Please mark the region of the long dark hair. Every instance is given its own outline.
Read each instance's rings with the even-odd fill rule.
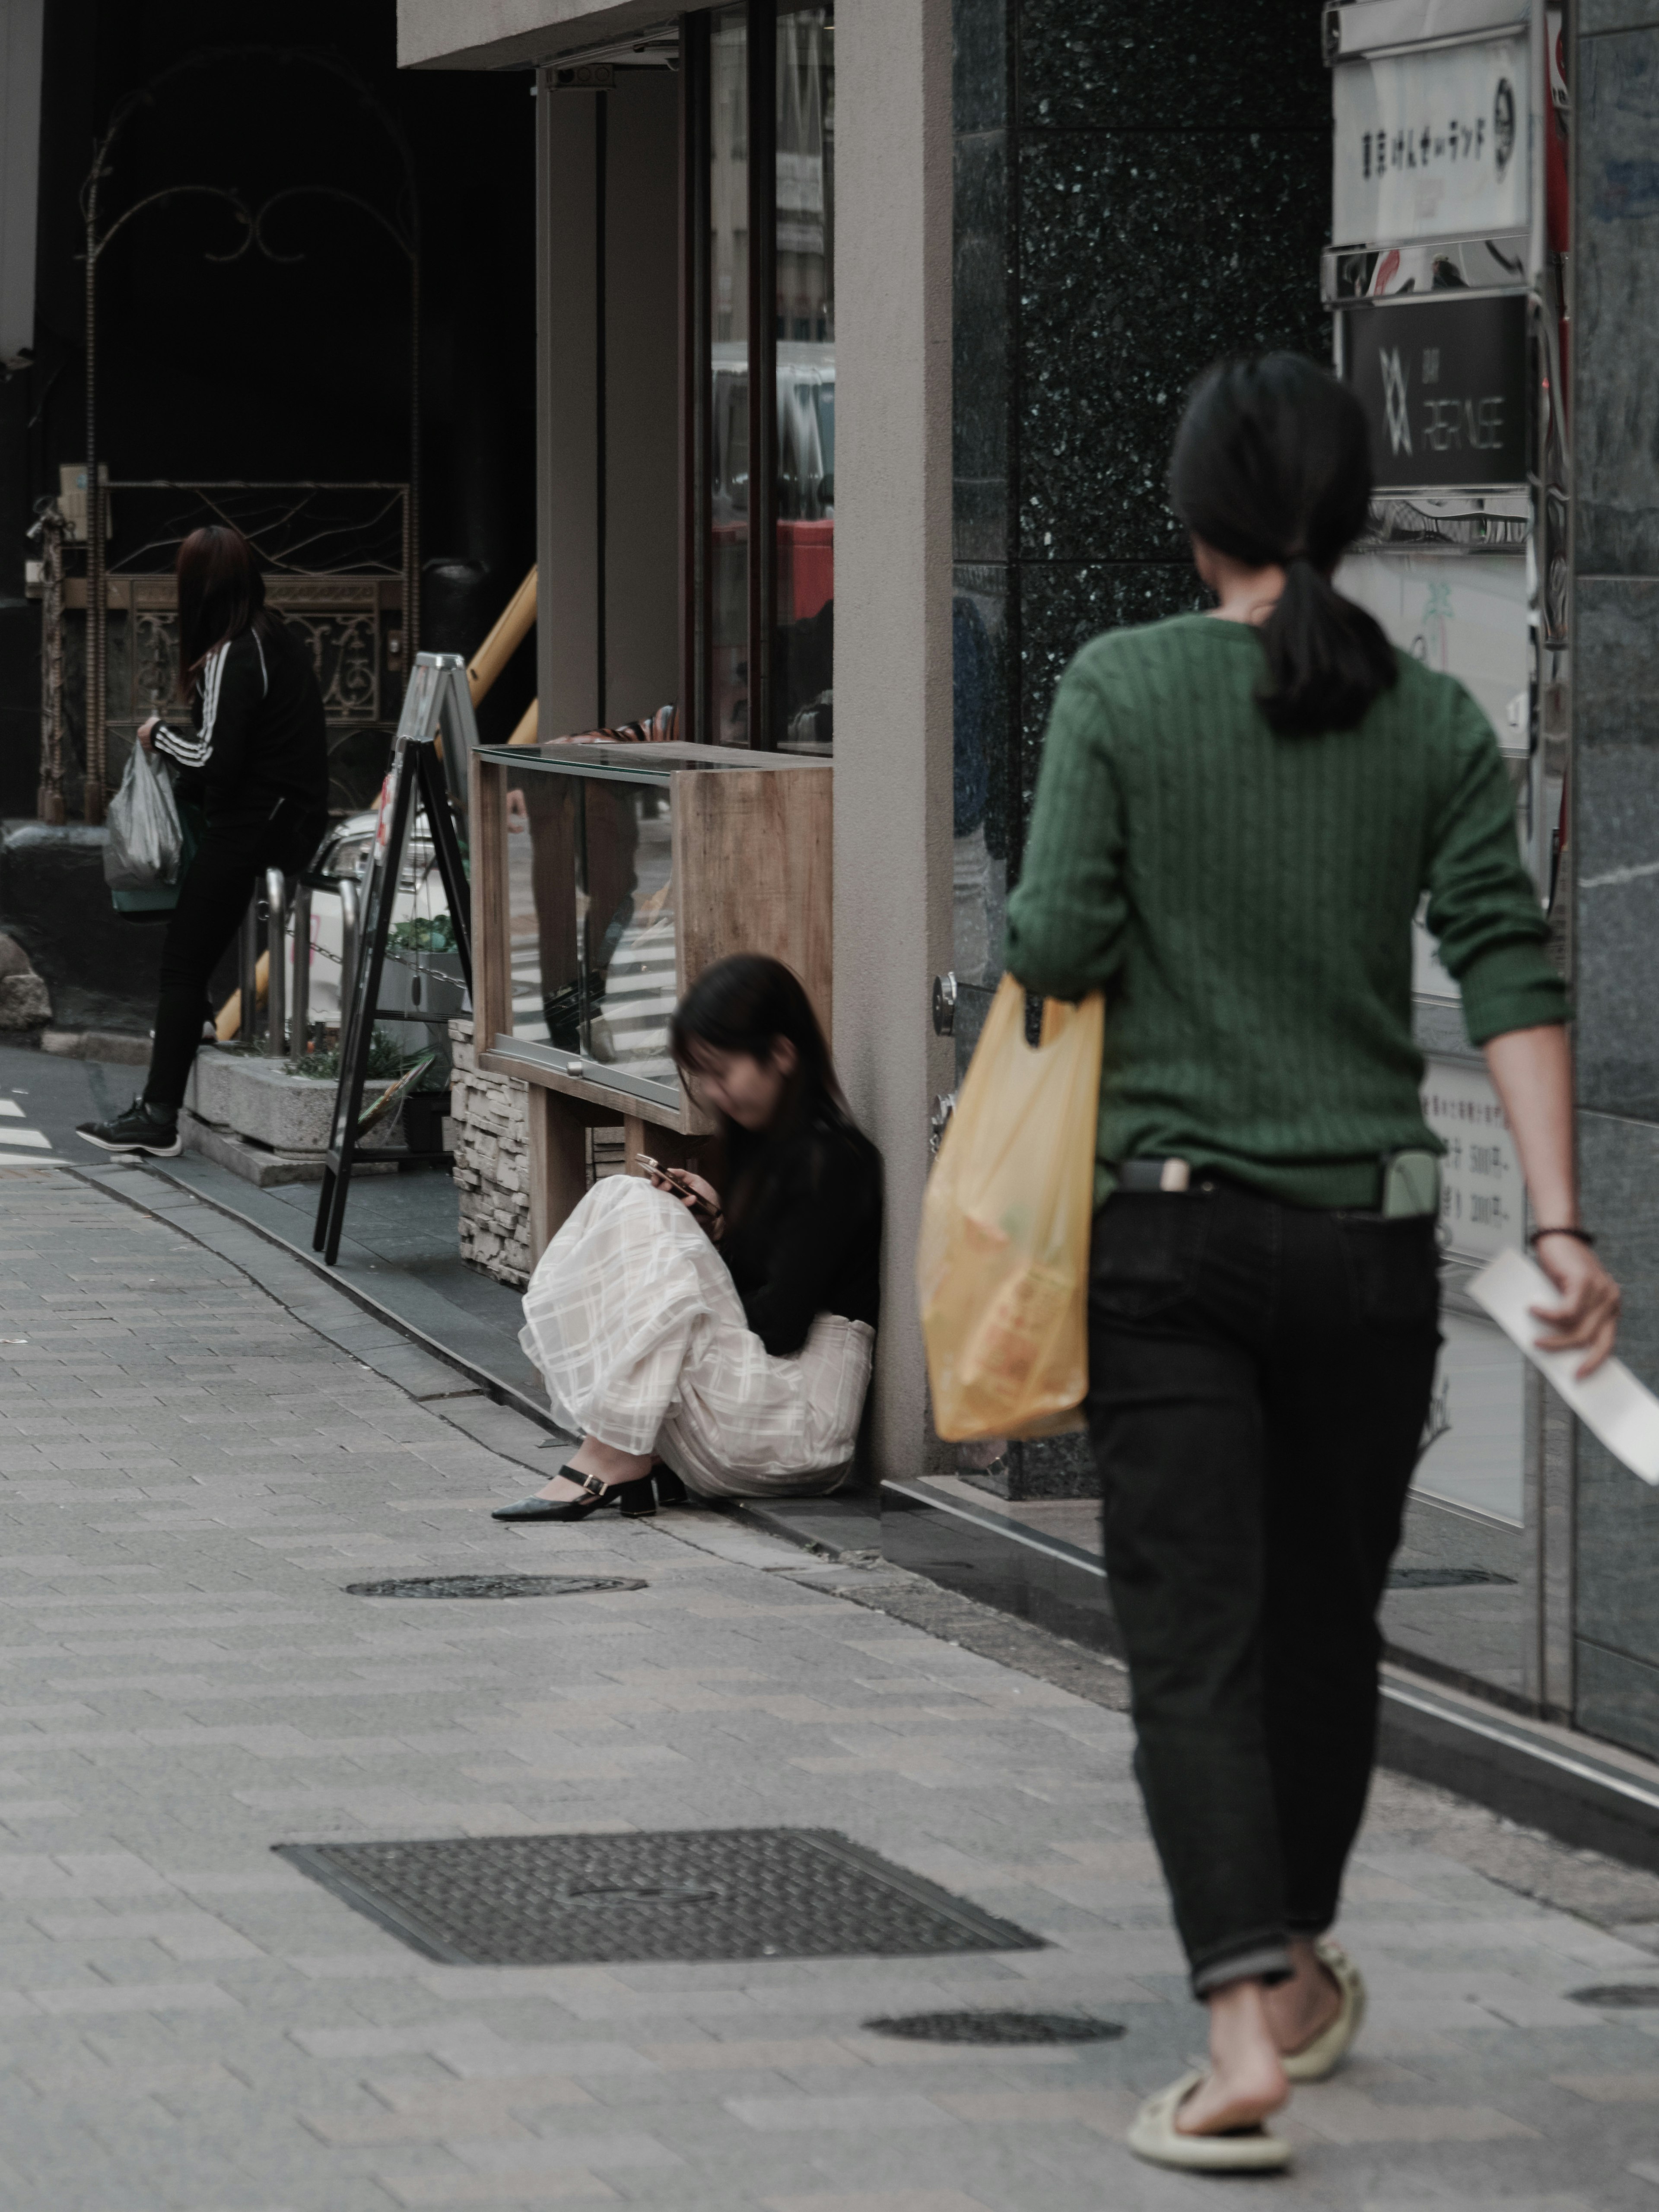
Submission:
[[[205,659],[216,647],[252,626],[266,637],[272,634],[276,618],[265,606],[265,584],[252,546],[234,526],[214,522],[189,533],[180,546],[176,564],[180,650],[181,686],[186,696],[198,685]]]
[[[723,1053],[741,1053],[760,1060],[769,1060],[780,1039],[793,1046],[797,1061],[772,1126],[775,1131],[804,1119],[852,1127],[850,1113],[835,1072],[830,1048],[811,1001],[798,976],[781,961],[758,954],[738,954],[720,960],[703,971],[678,1006],[671,1024],[671,1052],[683,1072],[695,1076],[699,1044]]]
[[[1328,373],[1303,356],[1283,352],[1214,366],[1194,386],[1176,442],[1170,473],[1170,504],[1189,531],[1220,552],[1252,567],[1284,566],[1286,581],[1279,600],[1260,628],[1268,669],[1256,697],[1271,727],[1282,733],[1310,734],[1352,728],[1398,675],[1393,649],[1373,617],[1335,591],[1329,579],[1338,560],[1364,527],[1372,482],[1368,426],[1358,398]]]

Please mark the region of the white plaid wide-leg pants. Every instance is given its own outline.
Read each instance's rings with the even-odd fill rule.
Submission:
[[[871,1370],[874,1332],[867,1323],[820,1313],[800,1352],[775,1357],[747,1327],[735,1284],[717,1250],[678,1200],[641,1178],[619,1175],[595,1183],[550,1244],[526,1290],[521,1346],[546,1380],[551,1410],[562,1426],[635,1455],[653,1451],[699,1495],[723,1498],[825,1494],[848,1474]]]

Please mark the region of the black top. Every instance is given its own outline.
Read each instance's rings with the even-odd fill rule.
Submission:
[[[749,1326],[772,1354],[791,1354],[803,1347],[815,1317],[824,1311],[875,1326],[878,1318],[883,1182],[879,1153],[857,1129],[824,1116],[774,1136],[727,1128],[727,1207],[736,1209],[720,1248],[738,1290]]]
[[[155,745],[180,763],[179,799],[204,805],[210,825],[268,819],[285,799],[295,816],[326,811],[329,788],[325,719],[320,690],[309,650],[296,633],[277,619],[265,635],[252,625],[207,655],[191,710],[194,736],[161,724],[155,732]]]

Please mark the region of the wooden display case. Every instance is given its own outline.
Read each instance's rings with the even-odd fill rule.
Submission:
[[[473,757],[470,797],[475,1042],[480,1067],[528,1082],[532,1263],[586,1189],[586,1130],[621,1122],[629,1167],[641,1149],[672,1164],[691,1162],[714,1127],[686,1091],[668,1052],[668,1019],[683,993],[715,960],[742,951],[779,957],[800,976],[828,1035],[831,1026],[832,770],[826,762],[693,744],[551,744],[537,748],[481,747]]]

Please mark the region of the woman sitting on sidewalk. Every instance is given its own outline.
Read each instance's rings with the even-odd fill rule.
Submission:
[[[826,1494],[843,1480],[851,1461],[870,1372],[878,1303],[882,1206],[880,1158],[850,1119],[823,1035],[800,981],[778,961],[743,954],[716,963],[693,986],[674,1017],[671,1046],[690,1090],[720,1119],[726,1198],[700,1176],[610,1176],[592,1188],[550,1244],[526,1291],[524,1348],[545,1376],[555,1416],[582,1440],[563,1471],[535,1496],[495,1511],[505,1521],[579,1521],[617,1493],[624,1513],[653,1512],[655,1461],[704,1498]]]

